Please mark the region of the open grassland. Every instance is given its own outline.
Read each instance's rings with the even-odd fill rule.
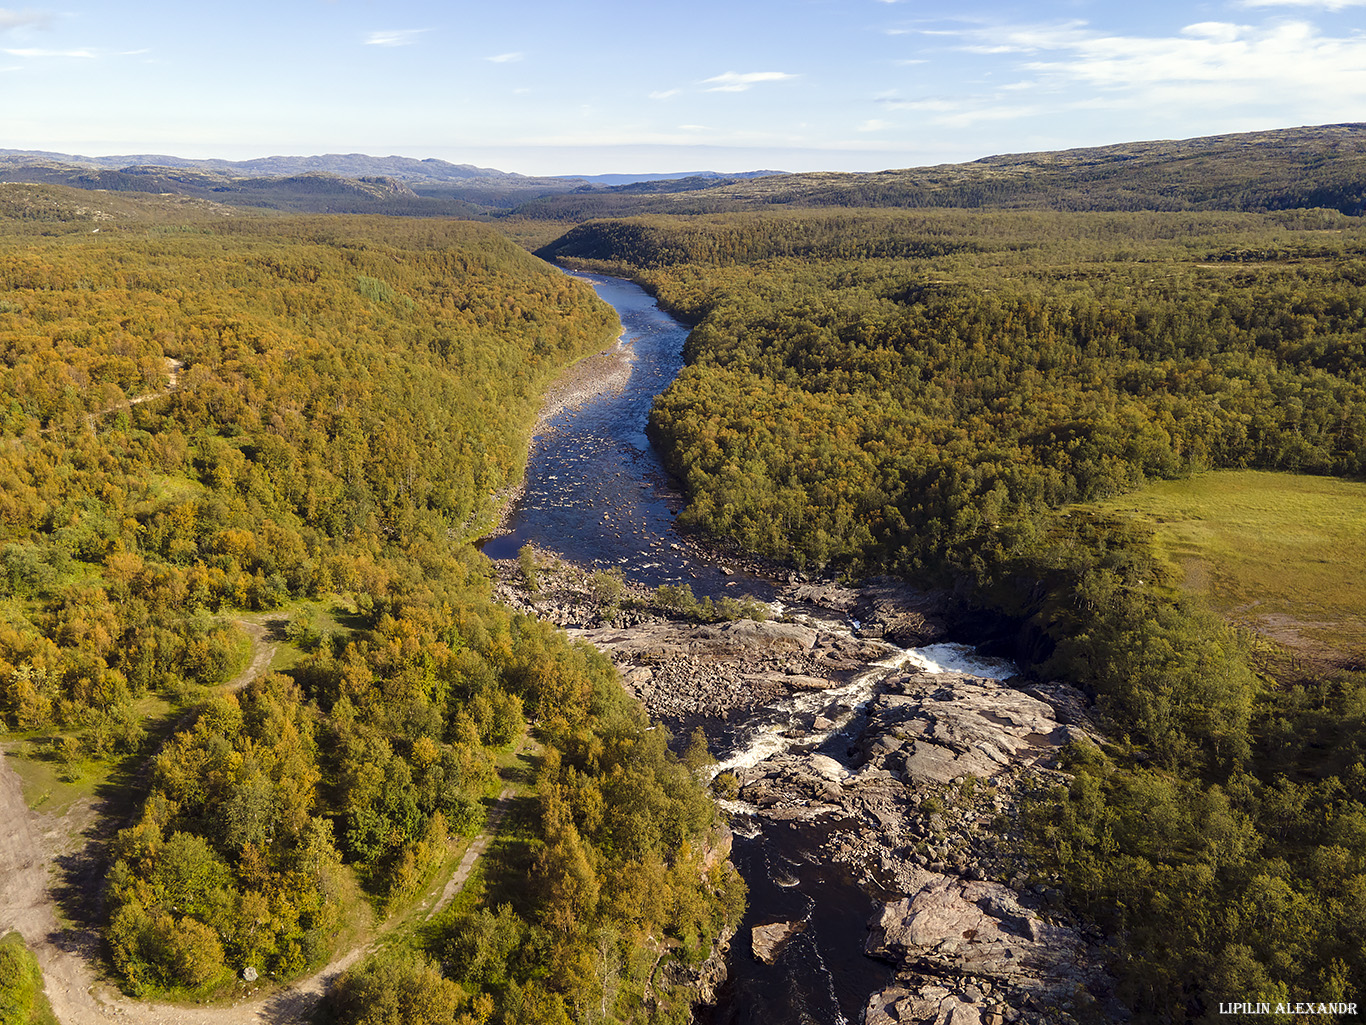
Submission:
[[[1303,654],[1356,663],[1366,659],[1366,483],[1324,477],[1255,471],[1217,471],[1159,484],[1098,504],[1103,511],[1136,516],[1155,527],[1157,548],[1175,568],[1175,579],[1209,599],[1220,612]]]

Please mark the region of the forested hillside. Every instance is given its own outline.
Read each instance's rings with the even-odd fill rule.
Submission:
[[[1003,154],[963,163],[861,172],[749,172],[731,177],[692,175],[610,185],[594,180],[533,177],[441,161],[357,154],[267,158],[236,162],[150,155],[94,158],[0,149],[0,178],[122,193],[172,194],[240,206],[309,212],[363,213],[439,217],[515,217],[573,223],[592,218],[661,213],[692,215],[794,207],[851,208],[859,207],[1124,211],[1259,211],[1324,207],[1355,216],[1366,209],[1366,124],[1345,123],[1177,140],[1146,141],[1054,152]]]
[[[611,663],[546,626],[490,603],[487,562],[467,542],[489,524],[492,493],[520,475],[541,390],[566,363],[611,341],[617,318],[583,285],[538,262],[484,226],[454,222],[244,216],[181,201],[131,201],[46,187],[4,186],[0,200],[0,373],[7,402],[0,420],[0,717],[30,755],[59,761],[71,778],[107,771],[119,755],[147,757],[142,808],[109,848],[107,943],[120,984],[133,995],[212,998],[239,994],[244,974],[280,982],[324,962],[367,904],[380,916],[405,908],[447,857],[449,837],[476,828],[497,775],[536,718],[539,798],[500,869],[506,876],[492,940],[477,907],[436,923],[422,941],[444,967],[409,961],[451,1019],[559,1022],[590,1002],[610,1021],[686,1012],[687,996],[658,981],[646,1006],[647,970],[667,956],[701,960],[722,923],[737,917],[744,893],[727,864],[704,863],[715,814],[709,799],[621,690]],[[245,663],[248,619],[273,609],[306,658],[233,691],[222,687]],[[392,967],[359,968],[337,1010],[343,1021],[376,1021],[416,983],[380,984]],[[148,734],[147,710],[169,707],[176,732],[162,743]]]
[[[1142,529],[1075,505],[1204,468],[1247,467],[1360,477],[1366,469],[1366,230],[1335,210],[1252,214],[894,212],[843,210],[588,222],[545,252],[636,277],[692,322],[687,369],[656,403],[651,426],[689,497],[683,521],[797,565],[862,574],[887,571],[944,587],[1013,624],[1012,651],[1034,674],[1077,682],[1096,696],[1115,745],[1075,752],[1076,784],[1033,814],[1037,857],[1070,881],[1073,897],[1114,935],[1124,994],[1143,1021],[1201,1020],[1232,994],[1322,994],[1325,1001],[1366,987],[1360,910],[1366,897],[1366,779],[1361,770],[1366,680],[1348,667],[1325,676],[1270,675],[1286,663],[1253,661],[1247,637],[1182,593]]]
[[[1065,151],[992,156],[971,162],[856,173],[820,172],[771,176],[695,190],[648,195],[623,190],[546,196],[525,202],[516,212],[524,216],[576,221],[654,213],[687,215],[770,210],[781,207],[1004,209],[1076,211],[1263,211],[1327,207],[1356,217],[1366,210],[1366,125],[1351,123],[1170,141],[1139,142]]]

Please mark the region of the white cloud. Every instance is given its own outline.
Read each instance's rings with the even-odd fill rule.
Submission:
[[[0,31],[29,27],[45,28],[51,23],[53,15],[48,12],[27,9],[20,11],[4,8],[0,8]]]
[[[666,90],[653,91],[648,94],[649,98],[655,100],[663,100],[671,98],[680,94],[682,90],[675,88]]]
[[[861,132],[875,132],[883,130],[892,126],[889,122],[875,118],[866,120],[856,129]]]
[[[1217,42],[1232,42],[1239,38],[1241,26],[1224,22],[1202,22],[1189,25],[1180,30],[1182,36],[1190,38],[1207,39]]]
[[[1277,105],[1292,99],[1320,102],[1327,96],[1346,102],[1366,102],[1366,35],[1359,31],[1336,37],[1324,35],[1319,28],[1305,21],[1277,20],[1260,26],[1211,21],[1192,24],[1169,36],[1132,36],[1104,34],[1079,21],[1051,26],[975,27],[959,31],[960,49],[976,53],[1016,53],[1024,57],[1014,68],[1032,75],[1032,84],[1080,99],[1076,90],[1131,95],[1136,103],[1152,104],[1159,95],[1186,109],[1207,102]],[[1010,88],[1017,90],[1031,83],[1016,81]]]
[[[364,41],[366,45],[371,45],[387,47],[395,47],[413,45],[417,40],[428,29],[405,29],[403,30],[385,30],[371,32]]]
[[[62,50],[31,48],[12,48],[1,51],[11,56],[26,58],[69,58],[92,59],[97,55],[88,49]]]
[[[889,111],[938,112],[955,112],[976,101],[972,99],[925,97],[914,99],[908,99],[895,92],[885,92],[874,96],[875,103],[883,109]]]
[[[921,97],[887,93],[875,97],[880,112],[907,112],[923,125],[955,130],[1045,118],[1049,125],[1114,121],[1171,125],[1157,130],[1188,135],[1198,133],[1178,125],[1199,113],[1202,128],[1215,125],[1228,132],[1255,115],[1256,127],[1356,120],[1366,103],[1366,30],[1354,29],[1334,34],[1303,19],[1274,18],[1255,25],[1228,20],[1196,22],[1152,36],[1108,33],[1079,20],[1050,24],[962,24],[946,35],[941,29],[925,31],[953,50],[984,55],[1000,85],[980,77],[977,86]]]
[[[522,61],[525,55],[521,52],[510,52],[492,56],[486,58],[489,62],[498,63],[513,63]]]
[[[1175,38],[1088,37],[1068,45],[1062,59],[1031,62],[1025,68],[1060,79],[1077,81],[1100,89],[1126,89],[1178,83],[1239,84],[1254,95],[1274,97],[1287,91],[1320,95],[1327,89],[1366,97],[1366,36],[1324,37],[1313,24],[1289,21],[1262,27],[1203,23]]]
[[[1070,21],[1052,25],[1017,25],[997,26],[959,30],[924,30],[924,35],[960,37],[965,41],[958,48],[967,52],[987,54],[1018,53],[1031,53],[1075,46],[1094,34],[1088,30],[1084,21]]]
[[[738,92],[747,90],[757,83],[791,80],[799,76],[792,74],[774,71],[764,72],[738,73],[730,71],[704,80],[703,84],[711,86],[710,91]]]
[[[1366,5],[1366,0],[1238,0],[1235,6],[1246,8],[1259,8],[1283,6],[1322,9],[1335,12],[1351,7]]]

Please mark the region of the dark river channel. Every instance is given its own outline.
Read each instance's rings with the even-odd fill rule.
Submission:
[[[507,524],[511,531],[487,542],[482,549],[492,558],[512,558],[529,541],[582,565],[619,566],[626,576],[652,587],[665,583],[688,583],[698,595],[745,594],[768,601],[775,591],[770,582],[739,574],[725,574],[680,538],[673,524],[682,503],[645,431],[652,400],[679,374],[687,327],[660,310],[652,298],[632,282],[581,274],[618,313],[625,330],[620,341],[634,356],[626,388],[559,413],[532,443],[524,495]],[[737,813],[732,859],[750,887],[749,909],[729,952],[730,976],[715,1007],[699,1009],[699,1020],[707,1025],[843,1025],[858,1021],[870,994],[888,984],[892,969],[861,954],[873,901],[821,853],[825,827],[767,822]],[[751,926],[777,920],[804,920],[806,928],[784,947],[774,965],[764,965],[753,956],[748,938]],[[772,729],[777,708],[722,740],[719,758],[742,756],[754,733]]]

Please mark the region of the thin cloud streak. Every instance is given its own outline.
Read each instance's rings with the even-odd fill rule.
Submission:
[[[0,31],[28,27],[49,28],[54,16],[49,12],[27,9],[20,11],[4,8],[0,8]]]
[[[96,57],[95,53],[87,49],[63,50],[32,48],[8,48],[1,51],[11,56],[25,58],[63,58],[92,59]]]
[[[1242,8],[1292,7],[1317,9],[1335,12],[1357,6],[1366,6],[1366,0],[1237,0],[1235,6]]]
[[[773,71],[763,72],[740,73],[729,71],[722,74],[703,80],[702,84],[712,86],[708,91],[735,92],[747,91],[755,85],[760,83],[790,80],[799,77],[794,74]]]
[[[384,30],[371,32],[364,41],[365,45],[370,45],[386,47],[394,47],[414,45],[419,37],[429,30],[425,29],[406,29],[402,30]]]

